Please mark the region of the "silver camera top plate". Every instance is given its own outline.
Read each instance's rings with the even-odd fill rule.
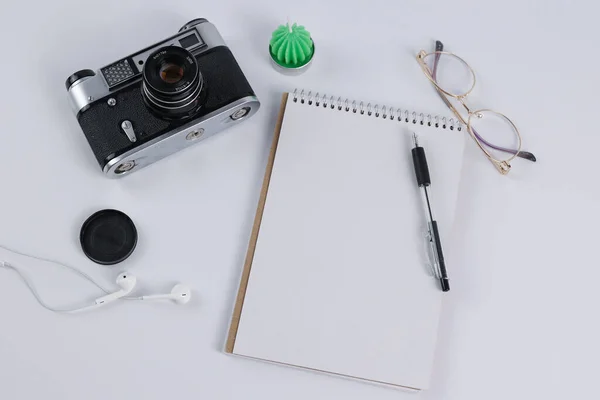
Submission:
[[[219,46],[225,46],[225,42],[214,25],[205,20],[198,20],[197,25],[187,25],[178,33],[149,47],[123,58],[97,70],[95,75],[82,78],[71,85],[68,90],[71,107],[75,115],[90,104],[97,100],[108,96],[113,88],[117,87],[121,88],[125,87],[141,78],[142,66],[152,52],[161,47],[172,46],[183,47],[195,55]]]

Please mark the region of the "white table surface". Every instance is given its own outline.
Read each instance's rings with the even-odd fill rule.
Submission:
[[[194,300],[187,308],[168,304],[123,302],[86,315],[58,315],[41,308],[14,273],[0,269],[0,398],[5,399],[283,399],[505,399],[510,398],[589,399],[597,390],[600,326],[598,309],[600,193],[597,172],[600,143],[598,109],[598,5],[563,1],[529,2],[437,1],[380,2],[314,1],[115,1],[88,2],[59,0],[48,2],[5,2],[0,15],[2,58],[0,65],[0,244],[74,265],[110,287],[121,268],[137,274],[139,292],[167,291],[179,280],[194,287]],[[515,161],[510,176],[500,176],[470,140],[467,147],[454,235],[446,244],[453,290],[446,296],[431,390],[417,395],[223,355],[222,350],[242,267],[282,91],[301,88],[435,113],[448,114],[413,58],[420,48],[431,49],[436,38],[469,61],[478,74],[478,84],[470,103],[502,110],[514,119],[523,132],[524,147],[537,155],[539,162]],[[238,126],[119,181],[104,178],[67,103],[64,81],[72,72],[85,68],[96,69],[176,32],[186,21],[203,16],[218,26],[263,104],[257,116]],[[133,218],[140,233],[138,248],[126,262],[113,268],[91,263],[81,251],[77,237],[83,219],[103,207],[123,210]],[[304,75],[290,78],[276,73],[269,64],[267,46],[271,31],[288,16],[308,27],[318,47],[314,66]],[[57,267],[1,253],[1,257],[27,269],[46,301],[56,304],[78,304],[99,294],[95,288]]]

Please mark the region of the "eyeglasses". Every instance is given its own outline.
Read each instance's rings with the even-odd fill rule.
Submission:
[[[443,51],[443,45],[440,41],[436,41],[436,50],[428,54],[422,49],[417,56],[418,61],[427,77],[432,83],[436,89],[438,94],[462,124],[466,125],[471,136],[480,148],[501,174],[506,175],[511,169],[510,162],[517,157],[536,162],[536,158],[532,153],[521,150],[522,139],[519,131],[513,122],[503,114],[490,109],[481,109],[472,111],[465,102],[466,97],[472,92],[476,82],[475,73],[466,61],[452,53]],[[452,103],[452,99],[462,105],[467,113],[467,118],[463,117]]]

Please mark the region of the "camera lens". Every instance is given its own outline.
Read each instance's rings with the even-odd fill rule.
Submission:
[[[188,51],[180,47],[168,46],[157,50],[149,56],[144,66],[142,92],[147,106],[160,116],[167,119],[180,119],[192,116],[201,108],[204,89],[204,81],[194,56]]]
[[[170,63],[168,63],[161,67],[160,71],[160,75],[162,80],[167,83],[172,84],[179,82],[183,77],[183,73],[184,71],[182,67],[178,65]]]

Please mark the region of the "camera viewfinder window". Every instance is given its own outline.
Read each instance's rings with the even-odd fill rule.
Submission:
[[[196,45],[200,42],[198,38],[195,34],[192,34],[179,40],[180,45],[184,48],[188,48],[192,47]]]

